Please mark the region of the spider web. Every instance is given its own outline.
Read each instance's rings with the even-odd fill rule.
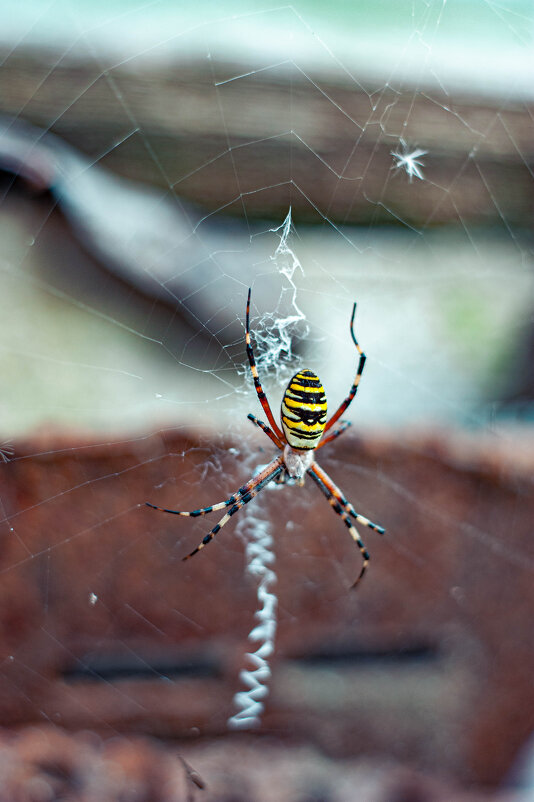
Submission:
[[[20,104],[8,97],[2,131],[25,121],[36,125],[29,153],[54,134],[76,147],[67,122],[83,107],[89,131],[100,110],[83,106],[95,86],[105,86],[108,106],[123,118],[122,130],[105,142],[86,136],[79,163],[61,143],[57,152],[72,171],[52,188],[52,199],[30,199],[10,177],[3,184],[1,277],[3,293],[1,472],[10,468],[0,506],[7,557],[1,567],[6,605],[17,598],[19,583],[37,584],[29,633],[20,642],[7,627],[2,666],[13,693],[41,704],[29,675],[42,682],[46,672],[34,657],[34,643],[52,644],[73,672],[103,674],[54,618],[58,603],[84,605],[95,654],[108,626],[121,630],[120,659],[164,681],[171,675],[164,660],[148,660],[145,639],[158,632],[164,648],[176,643],[177,620],[208,637],[229,627],[211,594],[208,609],[174,606],[164,583],[156,613],[144,614],[156,565],[172,565],[178,582],[180,558],[206,534],[206,520],[147,518],[133,525],[133,539],[117,538],[96,568],[91,556],[117,526],[126,531],[145,501],[187,509],[222,501],[272,458],[271,444],[245,420],[248,411],[262,417],[244,354],[244,318],[247,289],[252,286],[251,320],[258,370],[275,414],[288,379],[303,365],[319,373],[333,412],[350,388],[357,360],[348,329],[352,305],[357,300],[356,334],[368,357],[359,396],[347,415],[360,437],[403,441],[441,431],[447,439],[529,463],[531,400],[523,389],[532,333],[532,241],[528,229],[532,191],[531,48],[532,8],[526,3],[412,1],[400,4],[334,5],[328,12],[315,3],[270,7],[236,2],[178,9],[168,2],[87,4],[60,2],[27,4],[7,21],[2,34],[3,70],[31,48],[53,52],[47,71]],[[506,538],[507,526],[524,504],[522,483],[506,520],[473,523],[418,495],[409,481],[393,476],[379,459],[376,470],[324,457],[341,486],[377,481],[382,492],[486,549],[489,575],[504,567],[504,596],[519,570],[531,583],[534,560],[526,544]],[[215,583],[219,555],[230,556],[245,576],[241,538],[251,543],[255,514],[266,539],[279,537],[268,515],[269,503],[287,506],[287,529],[293,532],[311,504],[325,505],[317,493],[289,488],[271,488],[245,509],[240,526],[230,523],[179,580],[194,587],[197,560],[211,561],[201,577]],[[164,139],[145,123],[142,110],[164,90],[147,82],[141,104],[126,77],[190,74],[194,63],[211,91],[200,99],[192,92],[181,122],[180,141],[201,143],[187,169],[172,164]],[[295,582],[317,587],[327,565],[339,582],[324,589],[324,604],[334,606],[347,594],[359,556],[343,548],[344,526],[338,519],[318,539],[330,552],[283,550]],[[440,559],[436,550],[421,551],[366,505],[363,491],[354,504],[389,528],[379,547],[366,530],[368,547],[434,576]],[[37,481],[29,492],[13,497],[16,475],[30,464],[69,459],[73,472]],[[86,83],[64,84],[61,102],[39,117],[39,105],[65,68],[81,62],[92,66]],[[453,626],[475,612],[463,583],[448,586],[447,615]],[[120,732],[115,719],[80,698],[74,703],[88,726]],[[305,633],[313,632],[301,606],[278,593],[279,615]],[[66,682],[63,700],[44,706],[36,718],[60,724],[74,692]],[[110,678],[109,697],[148,710],[148,703]],[[242,603],[254,628],[256,584],[243,578]],[[91,201],[89,185],[79,183],[100,168],[100,196]],[[76,512],[75,522],[56,520],[64,504]],[[165,437],[183,436],[179,454],[169,450]],[[145,576],[138,569],[138,552],[154,564]],[[148,487],[136,481],[147,465],[154,467]],[[57,240],[67,223],[72,232],[58,253]],[[136,157],[146,165],[141,187],[134,164]],[[69,591],[64,576],[76,570],[76,588]],[[172,126],[172,114],[161,108],[161,126]],[[124,453],[111,473],[105,458]],[[129,621],[145,624],[128,638]],[[246,623],[232,636],[246,641]],[[101,493],[120,501],[102,506]],[[307,182],[303,163],[318,177]]]

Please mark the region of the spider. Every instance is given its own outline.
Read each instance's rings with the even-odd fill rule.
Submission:
[[[362,555],[362,569],[352,588],[363,578],[370,556],[351,519],[383,535],[386,530],[358,513],[333,481],[315,460],[315,452],[342,434],[352,424],[344,420],[332,433],[325,436],[349,406],[356,395],[366,358],[354,334],[354,323],[356,306],[354,302],[350,324],[351,337],[360,356],[355,377],[349,393],[327,423],[327,404],[324,389],[317,375],[310,370],[301,370],[293,376],[284,394],[281,405],[281,430],[277,424],[259,379],[250,336],[250,311],[251,289],[249,289],[246,310],[245,342],[247,355],[257,394],[270,426],[251,414],[247,417],[268,436],[281,453],[236,492],[226,500],[194,511],[171,510],[146,502],[147,506],[160,511],[177,515],[192,517],[202,516],[214,511],[230,508],[193,551],[182,559],[187,561],[206,546],[230,519],[237,512],[271,482],[284,483],[287,478],[296,480],[298,485],[303,486],[306,473],[315,482],[328,501],[335,513],[341,517]]]

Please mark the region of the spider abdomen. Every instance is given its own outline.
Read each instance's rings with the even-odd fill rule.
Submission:
[[[309,370],[301,370],[291,379],[284,394],[281,407],[281,419],[282,427],[288,443],[292,448],[304,450],[315,449],[321,438],[327,421],[327,403],[324,389],[317,375]]]

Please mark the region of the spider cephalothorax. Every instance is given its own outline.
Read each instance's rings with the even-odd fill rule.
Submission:
[[[305,475],[309,475],[326,497],[336,514],[340,516],[360,550],[363,560],[361,572],[354,585],[362,578],[369,560],[369,555],[351,519],[382,534],[385,530],[357,512],[341,491],[314,459],[314,452],[342,434],[351,423],[345,421],[329,435],[323,436],[337,421],[348,407],[356,394],[366,358],[360,347],[354,334],[354,322],[356,307],[354,303],[350,326],[351,336],[359,354],[359,360],[355,378],[348,395],[331,418],[327,422],[327,404],[324,389],[317,375],[309,370],[300,370],[291,380],[284,394],[281,406],[281,429],[277,425],[259,379],[250,338],[250,306],[251,290],[249,289],[247,302],[245,335],[246,349],[257,394],[269,422],[270,426],[249,413],[248,418],[264,432],[281,452],[275,459],[227,500],[208,507],[192,511],[169,510],[147,503],[150,507],[174,514],[193,517],[204,515],[216,510],[230,508],[196,548],[182,559],[187,560],[207,545],[233,515],[253,498],[271,481],[283,482],[288,475],[303,485]]]

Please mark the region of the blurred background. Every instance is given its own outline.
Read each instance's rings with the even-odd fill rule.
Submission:
[[[293,800],[294,802],[534,799],[532,736],[534,731],[533,544],[534,277],[533,268],[533,11],[527,1],[448,0],[268,4],[56,0],[20,4],[5,12],[0,33],[0,288],[1,297],[0,564],[0,799]],[[351,591],[360,558],[343,525],[314,486],[268,489],[194,561],[180,561],[218,520],[183,519],[147,509],[143,503],[189,510],[224,500],[274,456],[272,444],[245,419],[261,411],[245,362],[244,319],[248,287],[252,288],[251,325],[260,375],[276,418],[286,382],[302,366],[322,377],[332,413],[351,387],[358,360],[348,329],[353,302],[358,301],[356,332],[368,358],[358,396],[346,415],[353,428],[321,452],[321,463],[359,511],[387,527],[384,538],[362,529],[372,559],[363,584]],[[273,536],[278,617],[264,707],[254,728],[229,729],[257,617],[256,582],[246,568],[245,542],[259,521]]]

